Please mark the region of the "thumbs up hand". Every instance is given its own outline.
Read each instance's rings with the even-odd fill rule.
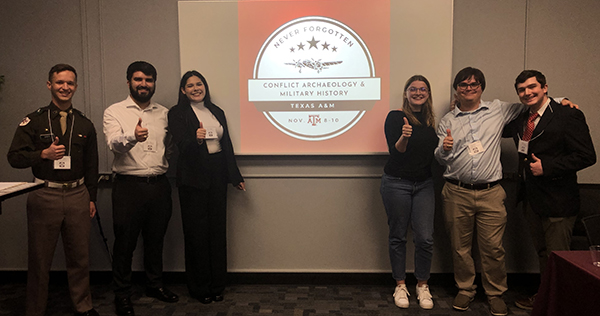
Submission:
[[[198,142],[201,143],[203,142],[206,136],[206,130],[207,129],[203,128],[203,124],[201,121],[199,124],[199,127],[196,132],[196,137]]]
[[[445,131],[447,132],[447,136],[444,138],[443,143],[443,147],[444,151],[451,151],[453,147],[453,139],[451,135],[451,131],[452,130],[448,129]]]
[[[409,140],[412,135],[412,127],[409,123],[408,119],[405,117],[403,117],[404,124],[402,126],[402,133],[397,141],[396,140],[395,146],[396,150],[401,153],[405,153],[407,149]]]
[[[142,120],[140,117],[137,124],[135,127],[135,129],[134,133],[137,141],[139,142],[143,142],[147,140],[148,136],[148,129],[143,127],[142,126]]]
[[[542,176],[543,174],[543,169],[541,160],[538,158],[532,153],[531,155],[531,159],[532,161],[530,164],[530,169],[533,175],[536,176]]]
[[[63,145],[58,145],[59,139],[60,138],[56,137],[53,143],[47,148],[41,151],[41,158],[44,159],[54,160],[58,160],[64,157],[65,151],[65,146]]]
[[[402,136],[405,138],[410,138],[412,134],[412,127],[409,123],[407,118],[405,116],[404,119],[404,124],[402,128]]]

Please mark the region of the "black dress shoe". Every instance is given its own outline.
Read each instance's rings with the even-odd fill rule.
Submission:
[[[164,287],[159,287],[161,288],[147,288],[145,294],[149,297],[153,297],[165,302],[178,302],[179,298],[176,294]]]
[[[197,300],[203,304],[208,304],[212,303],[213,300],[211,296],[205,296],[191,295],[193,298]]]
[[[85,312],[76,312],[75,315],[78,316],[99,316],[99,313],[93,308]]]
[[[221,294],[217,294],[219,295],[214,295],[212,296],[212,300],[216,302],[219,302],[224,300],[224,296]]]
[[[115,297],[116,314],[120,316],[131,316],[135,315],[132,303],[130,297],[125,297],[121,298]]]

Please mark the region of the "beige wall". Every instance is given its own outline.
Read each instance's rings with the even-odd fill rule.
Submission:
[[[265,157],[243,156],[238,161],[247,182],[248,192],[229,191],[229,269],[238,272],[389,272],[387,252],[387,224],[379,192],[379,180],[386,157],[382,156],[269,156]],[[126,97],[125,69],[132,60],[149,60],[159,71],[155,101],[170,106],[174,101],[180,74],[177,27],[177,2],[160,0],[96,0],[86,1],[64,0],[42,1],[3,1],[0,5],[0,74],[5,75],[7,81],[0,93],[0,123],[5,132],[0,134],[0,153],[6,154],[16,126],[24,115],[48,103],[48,93],[43,84],[50,66],[59,62],[70,62],[80,71],[79,88],[74,103],[94,119],[100,138],[100,152],[106,162],[113,159],[105,147],[100,125],[103,108]],[[600,43],[600,26],[597,22],[600,6],[597,0],[564,1],[520,0],[497,1],[455,0],[454,4],[453,75],[464,66],[474,66],[484,70],[488,84],[483,99],[518,100],[512,86],[515,77],[523,68],[536,68],[547,74],[551,96],[569,96],[586,114],[594,140],[600,140],[599,109],[594,102],[600,98],[597,75],[600,71],[596,52]],[[23,196],[3,202],[0,218],[0,270],[25,270],[27,266],[25,200]],[[508,268],[510,272],[536,271],[533,251],[520,215],[510,206],[506,238]],[[181,223],[176,193],[174,189],[174,213],[166,238],[165,271],[182,271],[184,267]],[[452,272],[447,234],[443,229],[439,204],[436,213],[435,251],[432,272]],[[94,222],[91,240],[92,254],[92,270],[110,270],[110,265]],[[98,204],[109,243],[113,242],[110,189],[100,190]],[[0,181],[23,181],[32,179],[30,170],[17,170],[10,167],[5,159],[0,159]],[[579,175],[582,183],[599,183],[600,166],[594,166]],[[503,155],[505,171],[514,171],[514,152],[508,140]],[[63,253],[58,250],[53,269],[64,270]],[[134,263],[136,269],[142,268],[139,252]],[[438,192],[440,170],[436,168]],[[512,184],[506,182],[506,190],[511,192]],[[409,259],[414,250],[409,241]],[[408,269],[414,267],[409,260]]]

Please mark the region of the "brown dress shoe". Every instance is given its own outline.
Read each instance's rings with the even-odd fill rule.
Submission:
[[[466,295],[459,293],[455,298],[453,302],[453,308],[457,310],[464,311],[468,309],[470,304],[474,299],[474,297],[470,297]]]
[[[534,302],[537,295],[537,293],[533,295],[533,296],[525,298],[522,298],[515,301],[515,305],[519,308],[525,310],[532,310],[533,308]]]
[[[490,313],[495,316],[503,316],[508,315],[508,310],[506,305],[503,299],[499,296],[488,296],[488,302],[490,306]]]

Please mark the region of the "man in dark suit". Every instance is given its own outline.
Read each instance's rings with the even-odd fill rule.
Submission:
[[[523,70],[515,80],[515,88],[521,102],[529,108],[507,127],[517,146],[519,154],[519,168],[520,186],[519,195],[523,203],[540,264],[540,273],[544,271],[549,254],[556,250],[569,250],[573,227],[580,208],[580,200],[577,179],[577,172],[596,163],[596,155],[585,117],[580,110],[560,105],[547,95],[548,88],[545,77],[541,72],[534,70]],[[514,303],[522,309],[531,309],[536,296],[523,300],[518,300]]]

